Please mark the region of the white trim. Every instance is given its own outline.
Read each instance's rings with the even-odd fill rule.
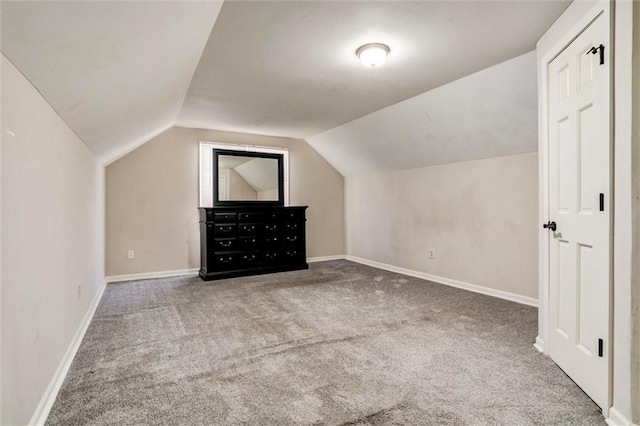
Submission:
[[[541,336],[537,336],[535,341],[534,346],[540,353],[545,353],[545,346],[544,341],[539,337]]]
[[[530,306],[537,307],[538,303],[537,299],[512,293],[486,287],[461,281],[399,267],[370,260],[358,257],[347,255],[345,259],[355,262],[381,269],[438,283],[457,288],[498,298],[503,299]]]
[[[307,262],[310,263],[327,261],[336,260],[342,260],[346,258],[346,255],[330,255],[332,256],[327,256],[315,257],[307,258]]]
[[[106,287],[106,281],[103,281],[86,314],[60,363],[38,405],[29,423],[31,425],[44,425],[70,367],[75,356],[98,306]]]
[[[615,12],[614,35],[614,106],[614,197],[613,274],[614,278],[612,306],[613,310],[613,331],[611,341],[613,345],[612,352],[613,358],[612,375],[613,387],[611,391],[614,396],[609,403],[630,416],[633,408],[633,381],[638,379],[632,375],[633,352],[632,321],[633,317],[632,302],[634,283],[632,279],[634,245],[633,226],[633,187],[634,165],[633,152],[638,143],[634,140],[633,125],[638,116],[638,110],[634,108],[634,74],[639,72],[634,61],[634,51],[639,49],[633,37],[637,31],[637,10],[640,6],[637,1],[615,1],[613,7]]]
[[[120,275],[108,276],[105,278],[107,283],[119,282],[136,280],[161,278],[198,275],[199,269],[195,268],[193,269],[173,270],[141,273]]]
[[[547,86],[548,82],[547,67],[547,59],[539,59],[538,80],[539,96],[538,100],[539,118],[539,143],[538,148],[539,186],[538,190],[539,196],[539,219],[538,226],[543,223],[547,223],[549,219],[549,203],[548,194],[549,188],[548,177],[549,173],[548,166],[548,138],[546,130],[548,126]],[[538,294],[539,303],[538,336],[545,342],[548,338],[548,329],[549,283],[549,266],[550,238],[548,230],[538,228],[539,285]]]
[[[605,420],[608,426],[636,426],[628,419],[618,410],[612,406],[609,411],[609,417]]]
[[[205,146],[215,149],[233,150],[240,151],[279,154],[283,154],[283,176],[284,198],[284,206],[290,206],[289,187],[289,152],[288,148],[281,147],[265,146],[241,144],[225,143],[206,141],[199,141],[199,183],[198,187],[199,201],[199,207],[203,207],[202,186],[202,182],[203,178],[202,173],[202,158],[203,152],[202,147]],[[211,206],[203,206],[207,208]]]

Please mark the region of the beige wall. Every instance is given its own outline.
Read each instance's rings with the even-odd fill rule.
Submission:
[[[632,350],[631,357],[632,362],[631,369],[632,381],[631,385],[632,409],[632,421],[640,425],[640,2],[634,2],[633,7],[633,28],[637,29],[634,33],[633,44],[633,97],[632,118],[632,152],[633,212],[632,225],[633,235],[632,262],[633,266],[631,287],[632,291],[632,331],[631,346]]]
[[[2,415],[1,424],[25,424],[29,422],[90,307],[104,279],[104,169],[96,158],[14,66],[2,55],[2,221]]]
[[[232,169],[228,169],[229,189],[227,196],[227,200],[258,200],[258,193],[246,182],[242,176]]]
[[[173,127],[107,167],[106,174],[106,213],[107,247],[106,262],[108,276],[138,273],[199,268],[198,187],[198,153],[200,141],[282,147],[289,149],[290,165],[290,205],[307,205],[307,257],[314,257],[344,254],[344,178],[303,140],[279,138],[245,134]],[[127,260],[127,250],[135,250],[135,259]]]
[[[537,153],[473,161],[347,178],[345,183],[347,236],[347,254],[404,268],[530,297],[537,298]],[[429,249],[435,250],[434,260],[429,259]]]
[[[270,189],[272,190],[267,190],[258,192],[257,195],[257,199],[260,200],[277,200],[278,196],[278,189]]]

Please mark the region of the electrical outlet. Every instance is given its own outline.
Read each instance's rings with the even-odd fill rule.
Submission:
[[[128,259],[134,259],[134,250],[128,250]]]
[[[433,249],[429,249],[429,259],[435,259],[435,250]]]

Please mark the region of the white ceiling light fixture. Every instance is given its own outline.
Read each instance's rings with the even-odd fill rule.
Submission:
[[[364,65],[368,67],[373,68],[380,66],[385,60],[390,51],[389,46],[381,43],[370,43],[359,47],[356,51],[356,54],[360,59]]]

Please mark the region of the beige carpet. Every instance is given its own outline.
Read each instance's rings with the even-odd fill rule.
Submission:
[[[537,324],[537,309],[392,273],[345,261],[314,263],[309,270],[208,282],[195,277],[146,280],[109,285],[46,423],[52,425],[289,425],[604,425],[599,408],[552,362],[533,348]]]

